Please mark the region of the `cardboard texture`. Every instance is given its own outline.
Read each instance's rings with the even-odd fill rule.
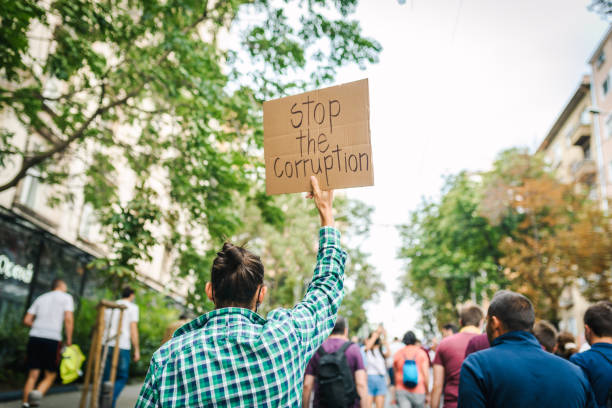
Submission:
[[[278,194],[310,191],[310,175],[315,174],[323,190],[373,185],[373,163],[371,149],[370,132],[368,79],[317,90],[301,94],[264,102],[264,150],[266,174],[266,188],[268,194]]]

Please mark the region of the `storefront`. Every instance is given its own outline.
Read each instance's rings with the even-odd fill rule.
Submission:
[[[26,329],[21,323],[25,312],[36,297],[50,290],[53,279],[58,278],[65,280],[77,307],[82,296],[92,296],[96,288],[95,278],[92,272],[88,272],[87,266],[94,257],[90,254],[68,243],[10,211],[0,208],[0,342],[6,344],[15,343],[14,347],[9,346],[0,348],[0,372],[8,365],[15,365],[14,354],[20,352],[22,339]]]

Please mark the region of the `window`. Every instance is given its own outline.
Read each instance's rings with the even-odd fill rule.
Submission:
[[[597,64],[597,68],[600,68],[601,66],[605,61],[605,54],[603,51],[598,55],[596,63]]]
[[[20,196],[20,202],[30,208],[34,208],[36,201],[37,196],[40,185],[40,175],[39,171],[30,169],[27,174],[23,181],[23,184]]]
[[[612,180],[612,161],[610,161],[608,167],[609,176],[609,180]]]
[[[92,205],[88,203],[83,206],[81,217],[79,229],[79,237],[88,241],[92,241],[92,229],[95,224],[96,220]]]
[[[606,138],[608,139],[612,138],[612,114],[611,114],[607,117],[606,122]]]
[[[608,75],[602,84],[602,89],[604,98],[606,96],[609,90],[609,79],[610,79],[609,75]]]
[[[591,118],[590,113],[587,108],[585,108],[580,115],[580,123],[583,124],[590,124],[591,122]]]

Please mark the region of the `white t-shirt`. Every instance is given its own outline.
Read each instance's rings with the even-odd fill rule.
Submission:
[[[366,351],[366,357],[367,361],[366,370],[368,375],[380,375],[385,376],[387,372],[385,362],[385,358],[382,356],[380,348]]]
[[[130,331],[130,326],[132,322],[138,322],[139,318],[139,310],[137,305],[127,300],[122,299],[115,302],[119,304],[126,305],[127,307],[124,312],[119,342],[119,349],[130,350],[131,348]],[[108,330],[106,330],[105,342],[109,338],[115,336],[117,332],[117,328],[120,314],[120,309],[106,309],[105,314],[105,327],[108,328],[110,323],[110,336]],[[109,346],[115,346],[115,340],[113,339],[108,342]]]
[[[74,304],[72,296],[60,290],[53,290],[38,297],[26,312],[35,316],[29,335],[29,336],[49,339],[58,341],[62,341],[62,329],[65,313],[67,311],[74,312]]]

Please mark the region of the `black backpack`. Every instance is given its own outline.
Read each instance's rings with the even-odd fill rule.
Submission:
[[[352,343],[346,342],[341,348],[332,353],[327,353],[321,346],[317,352],[319,356],[317,381],[318,381],[319,398],[321,407],[332,408],[345,408],[353,405],[358,396],[351,369],[349,367],[346,359],[345,352]]]

